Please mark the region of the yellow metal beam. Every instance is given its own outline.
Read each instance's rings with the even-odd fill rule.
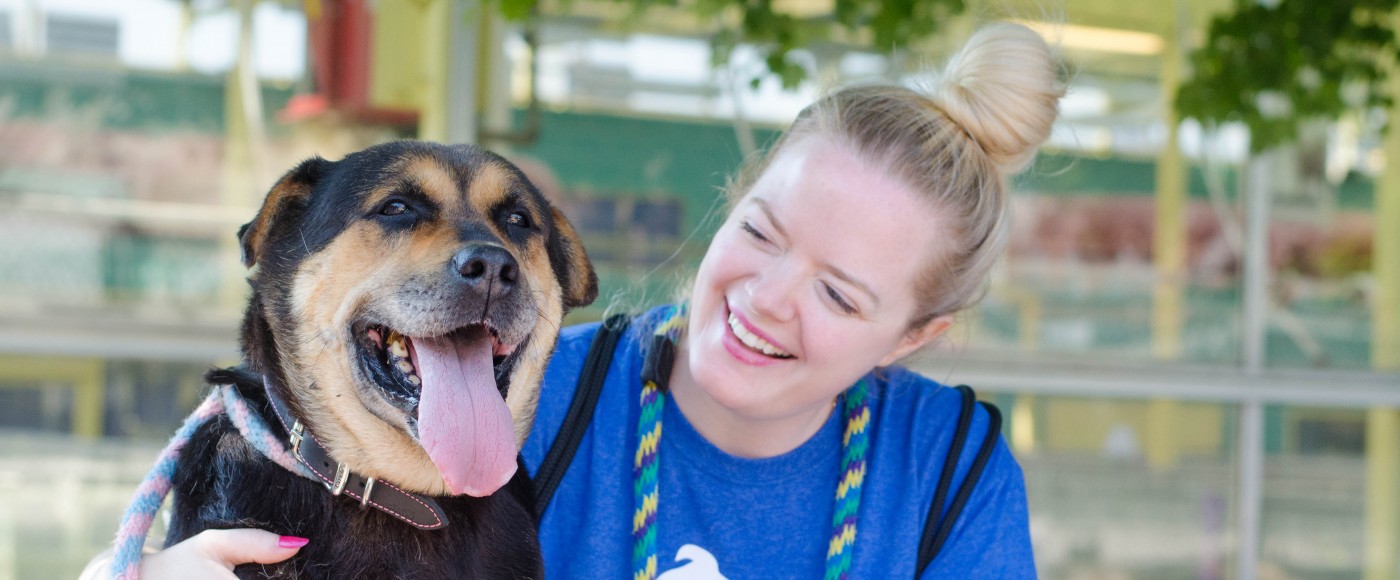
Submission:
[[[1011,415],[1010,429],[1011,441],[1014,452],[1019,456],[1025,456],[1034,452],[1036,447],[1036,425],[1035,418],[1036,396],[1029,394],[1017,394]]]
[[[1154,399],[1148,402],[1143,441],[1143,452],[1150,467],[1162,471],[1168,470],[1175,466],[1182,453],[1182,426],[1187,423],[1183,420],[1179,401],[1167,399]]]
[[[1178,142],[1180,120],[1174,108],[1175,93],[1181,80],[1180,46],[1176,33],[1165,34],[1159,78],[1164,121],[1167,131],[1166,141],[1157,159],[1155,179],[1155,215],[1153,247],[1155,278],[1153,293],[1152,344],[1154,357],[1164,360],[1174,360],[1180,357],[1183,320],[1186,236],[1185,218],[1186,194],[1184,165]],[[1165,470],[1173,466],[1181,454],[1175,427],[1179,420],[1179,405],[1174,401],[1159,399],[1149,402],[1144,451],[1151,467]]]
[[[1036,446],[1036,430],[1034,410],[1036,403],[1036,396],[1028,394],[1018,394],[1011,415],[1010,432],[1013,449],[1018,455],[1027,455],[1033,452]],[[1019,339],[1021,348],[1028,352],[1033,352],[1038,349],[1040,333],[1040,322],[1043,317],[1043,310],[1039,295],[1031,291],[1017,291],[1016,295],[1019,303]]]
[[[260,183],[260,167],[258,150],[263,144],[261,129],[261,104],[246,102],[248,96],[256,96],[256,91],[244,90],[245,75],[253,75],[251,57],[251,48],[243,45],[251,42],[251,24],[244,26],[241,19],[252,18],[252,0],[245,0],[240,5],[240,47],[235,65],[225,76],[224,149],[221,201],[227,207],[258,207],[271,183]],[[234,309],[246,300],[248,287],[245,281],[246,271],[241,262],[241,245],[231,231],[218,237],[220,245],[219,259],[220,281],[218,293],[219,305]]]
[[[1179,358],[1183,317],[1182,313],[1186,241],[1185,215],[1186,195],[1184,166],[1178,143],[1179,118],[1174,109],[1174,95],[1181,78],[1181,65],[1178,57],[1179,45],[1169,37],[1162,59],[1160,80],[1167,138],[1156,164],[1155,218],[1153,246],[1155,281],[1153,296],[1152,337],[1153,353],[1157,359],[1170,360]]]
[[[0,389],[20,383],[24,388],[71,388],[75,394],[71,419],[71,429],[73,434],[81,437],[94,438],[100,437],[103,431],[103,414],[105,395],[105,381],[106,361],[98,358],[68,358],[64,357],[0,355],[0,378],[10,384],[0,383]]]
[[[1385,131],[1384,147],[1387,163],[1377,183],[1374,202],[1373,274],[1375,281],[1375,298],[1372,310],[1372,355],[1373,367],[1380,370],[1400,371],[1400,130]],[[1392,94],[1400,98],[1400,65],[1391,69],[1390,80]],[[1400,108],[1392,107],[1389,112],[1389,127],[1400,127]],[[1400,26],[1400,13],[1397,13],[1395,26]]]
[[[375,5],[373,11],[374,22],[371,41],[369,98],[370,106],[393,109],[418,110],[423,103],[428,72],[425,59],[430,53],[431,34],[421,35],[433,24],[428,18],[429,12],[445,2],[380,2]],[[440,54],[432,58],[441,58]]]
[[[1390,131],[1385,132],[1383,143],[1387,164],[1375,188],[1373,258],[1375,299],[1372,305],[1372,364],[1375,369],[1385,371],[1400,371],[1400,131],[1392,129],[1400,126],[1400,109],[1393,107],[1388,111]],[[1365,571],[1365,580],[1393,579],[1400,564],[1397,555],[1400,551],[1400,409],[1377,408],[1368,411],[1366,450],[1367,457]],[[1391,95],[1400,96],[1400,66],[1392,66],[1390,72]],[[1400,11],[1391,15],[1393,26],[1400,26]]]
[[[1400,437],[1400,413],[1393,409],[1373,409],[1368,412],[1366,456],[1367,474],[1365,519],[1365,560],[1364,579],[1369,580],[1392,580],[1396,577],[1397,563],[1396,553],[1400,546],[1400,508],[1397,504],[1397,487],[1400,483]]]
[[[447,140],[449,97],[449,82],[450,36],[451,2],[447,0],[428,0],[423,8],[422,32],[421,41],[423,45],[421,64],[422,68],[421,105],[419,118],[418,135],[419,139],[442,142]]]

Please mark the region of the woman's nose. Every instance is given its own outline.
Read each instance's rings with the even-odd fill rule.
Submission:
[[[746,284],[750,305],[757,313],[774,320],[785,321],[791,319],[796,312],[795,299],[799,277],[795,269],[786,263],[779,263],[760,271]]]

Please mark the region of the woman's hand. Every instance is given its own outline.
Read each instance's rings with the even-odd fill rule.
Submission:
[[[140,567],[140,578],[145,579],[190,578],[210,578],[233,579],[232,569],[239,564],[252,563],[268,564],[283,561],[295,555],[301,547],[308,543],[308,539],[291,536],[283,536],[256,529],[230,529],[226,530],[206,530],[171,547],[143,556]],[[110,579],[112,555],[110,549],[91,561],[81,575],[80,580]]]

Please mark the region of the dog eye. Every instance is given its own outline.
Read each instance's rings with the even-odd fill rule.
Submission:
[[[511,213],[506,219],[507,224],[519,227],[525,228],[529,227],[530,224],[529,215],[522,211],[517,211]]]
[[[395,200],[387,203],[382,206],[379,212],[380,214],[390,216],[398,215],[402,214],[408,210],[407,206],[404,202]]]

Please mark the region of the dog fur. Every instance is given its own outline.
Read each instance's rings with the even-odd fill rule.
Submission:
[[[232,384],[281,438],[287,437],[264,394],[264,380],[337,460],[358,472],[437,499],[451,525],[425,532],[347,498],[332,496],[322,484],[294,475],[258,454],[224,416],[203,425],[185,450],[174,481],[174,511],[167,537],[168,546],[209,528],[255,527],[312,540],[296,557],[280,564],[239,566],[239,577],[316,578],[541,578],[542,572],[530,502],[532,488],[522,464],[506,485],[487,497],[455,496],[416,435],[416,399],[384,388],[365,328],[393,328],[409,336],[440,336],[474,323],[488,326],[498,344],[515,346],[508,356],[496,356],[497,383],[513,421],[516,452],[530,428],[543,373],[566,309],[589,304],[597,294],[596,276],[572,227],[511,163],[475,147],[397,141],[368,149],[335,162],[313,157],[290,171],[272,188],[256,218],[239,232],[252,290],[242,329],[243,365],[209,373],[211,384]],[[461,253],[487,246],[504,249],[518,268],[512,286],[499,281],[483,290],[459,280]]]

